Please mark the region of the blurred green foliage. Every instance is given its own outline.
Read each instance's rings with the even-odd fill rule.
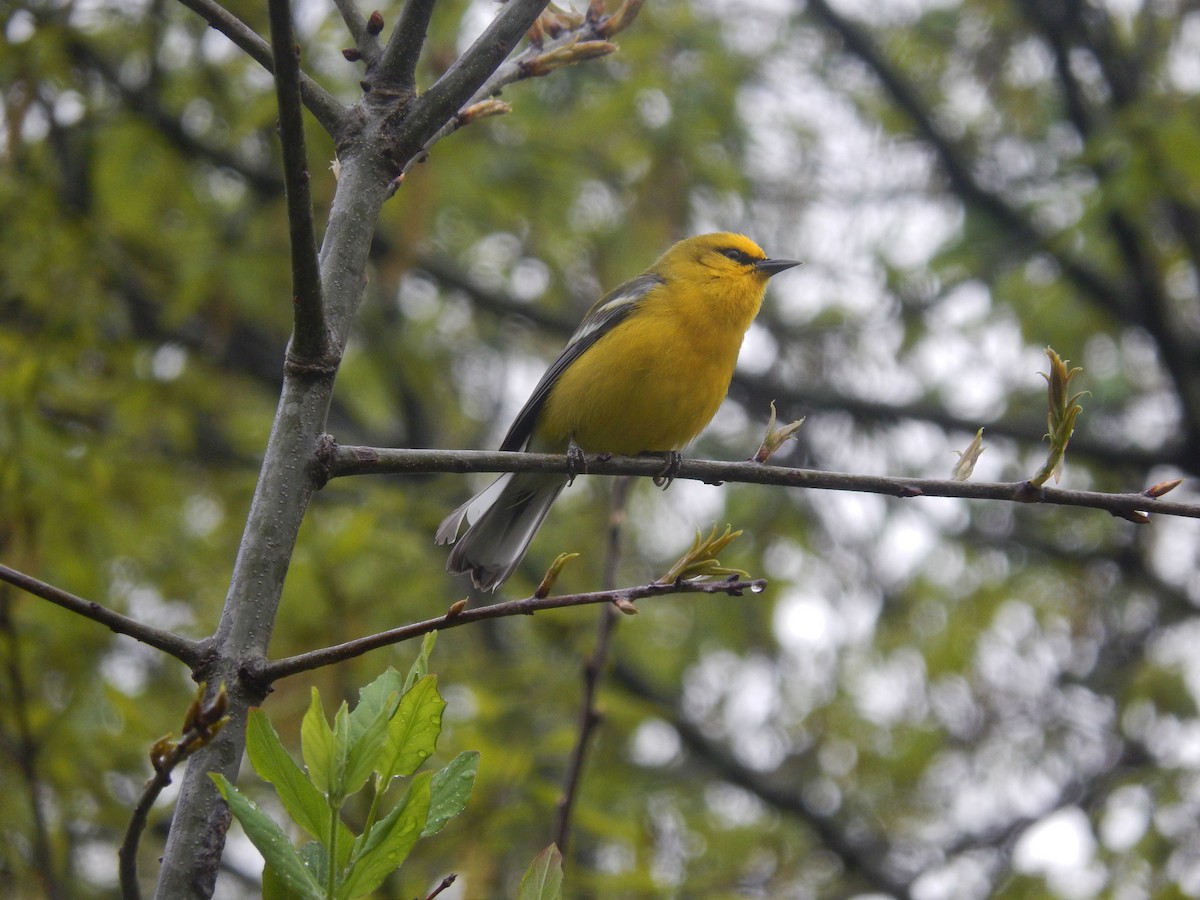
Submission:
[[[649,3],[612,57],[506,89],[513,113],[475,124],[436,146],[385,208],[375,238],[368,295],[339,376],[329,429],[341,443],[489,448],[588,304],[685,234],[718,226],[747,231],[773,253],[807,260],[791,286],[774,285],[725,410],[689,454],[738,459],[753,453],[775,399],[782,419],[809,418],[774,461],[848,470],[945,476],[979,424],[989,426],[976,480],[1027,479],[1046,456],[1042,348],[1049,344],[1085,368],[1074,385],[1092,392],[1068,451],[1065,484],[1136,491],[1177,471],[1196,475],[1200,432],[1196,219],[1200,174],[1193,12],[1158,3],[1130,13],[1101,4],[897,5],[851,25],[821,2],[801,14],[758,3]],[[863,891],[930,897],[1055,895],[1062,885],[1022,850],[1025,830],[1055,808],[1082,809],[1092,833],[1079,895],[1196,896],[1200,882],[1195,778],[1197,531],[1159,518],[1149,530],[1080,509],[1015,508],[676,483],[668,493],[634,488],[619,581],[657,578],[700,528],[727,521],[746,532],[721,561],[773,581],[762,597],[657,600],[621,622],[565,868],[569,896],[831,896]],[[141,4],[21,3],[2,12],[0,214],[0,562],[144,620],[200,638],[215,626],[274,408],[291,314],[287,240],[270,79],[181,6],[150,0]],[[113,896],[116,846],[147,770],[145,753],[192,696],[186,671],[136,643],[0,585],[0,878],[19,896]],[[581,661],[594,643],[595,614],[568,610],[456,629],[441,637],[439,670],[447,702],[436,767],[468,748],[483,754],[472,802],[386,889],[412,896],[457,871],[463,896],[514,896],[530,859],[546,846],[579,711]],[[317,495],[292,562],[271,654],[293,654],[441,613],[463,594],[431,540],[436,523],[476,485],[457,476],[339,479]],[[579,551],[557,589],[596,587],[603,563],[608,484],[580,478],[504,594],[529,593],[558,552]],[[401,647],[281,682],[265,706],[280,735],[297,735],[314,686],[336,706],[408,649]],[[355,100],[359,72],[338,51],[350,41],[330,6],[298,4],[304,67],[344,101]],[[450,63],[490,5],[439,3],[422,64],[425,85]],[[317,224],[335,189],[330,143],[308,123]],[[259,873],[243,851],[227,855],[223,895],[256,895]],[[152,880],[169,811],[164,804],[142,846],[141,871]],[[240,1],[229,8],[265,33],[265,7]],[[904,108],[886,71],[910,90],[920,109]]]

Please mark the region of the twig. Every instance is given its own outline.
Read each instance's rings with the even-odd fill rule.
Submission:
[[[273,58],[270,45],[260,35],[214,0],[178,0],[182,4],[198,14],[257,62],[269,71],[273,71]],[[335,136],[341,131],[348,114],[346,108],[323,88],[304,73],[300,73],[299,79],[301,96],[305,104],[329,134]]]
[[[423,150],[440,137],[457,127],[457,115],[480,90],[485,83],[489,84],[495,79],[494,75],[524,34],[548,4],[549,0],[511,0],[464,54],[458,58],[434,84],[414,102],[403,122],[403,146],[397,156],[408,164],[424,155]]]
[[[368,28],[368,21],[359,8],[357,0],[334,0],[336,5],[351,36],[363,60],[369,67],[378,56],[380,51],[377,33]]]
[[[452,885],[457,880],[457,874],[451,873],[444,878],[426,897],[425,900],[432,900]]]
[[[109,609],[96,602],[86,600],[4,565],[0,565],[0,579],[18,588],[106,626],[114,632],[126,635],[166,653],[194,669],[200,664],[202,655],[201,643],[171,632],[155,628]]]
[[[504,62],[493,70],[489,77],[459,103],[452,111],[461,114],[441,119],[444,123],[423,142],[420,152],[413,156],[405,167],[405,172],[424,159],[433,145],[454,132],[470,120],[460,113],[472,105],[498,95],[507,85],[540,74],[532,64],[537,60],[569,47],[590,41],[601,41],[614,33],[608,28],[610,18],[595,19],[588,17],[576,27],[565,31],[556,38],[545,41],[537,46],[530,46],[520,54]],[[639,3],[627,3],[622,10],[629,6],[628,21],[624,21],[621,27],[626,27],[636,14]]]
[[[415,90],[415,74],[420,55],[426,39],[426,34],[436,0],[406,0],[400,14],[399,20],[395,26],[381,57],[378,72],[380,80],[398,90],[411,92]]]
[[[209,743],[227,721],[228,697],[223,687],[209,700],[205,700],[206,685],[201,683],[187,711],[181,738],[175,742],[169,735],[156,742],[149,753],[155,773],[146,783],[132,814],[122,843],[118,851],[119,877],[123,900],[139,900],[140,894],[137,873],[137,850],[150,810],[164,788],[171,783],[171,772],[194,752]]]
[[[293,345],[289,350],[289,363],[321,368],[329,363],[325,358],[330,346],[329,333],[325,318],[313,215],[305,137],[300,99],[299,49],[296,45],[289,0],[268,0],[271,38],[290,235],[294,321]]]
[[[684,459],[676,478],[715,484],[730,482],[882,494],[900,498],[941,497],[1031,503],[1101,509],[1121,517],[1142,513],[1200,518],[1200,504],[1153,499],[1144,493],[1108,493],[1047,487],[1035,488],[1027,481],[999,483],[954,481],[945,479],[875,476],[765,465],[752,462],[728,462]],[[571,473],[571,462],[563,455],[490,451],[403,449],[338,446],[330,456],[329,477],[365,474],[507,472]],[[646,457],[609,457],[595,455],[585,458],[589,474],[654,476],[662,470],[661,459]]]
[[[607,603],[601,610],[597,626],[596,644],[583,669],[583,690],[577,736],[565,774],[563,790],[557,804],[555,829],[553,839],[566,862],[571,818],[592,736],[602,717],[596,703],[598,688],[608,661],[611,638],[618,619],[617,607]],[[620,557],[620,535],[625,516],[626,501],[632,480],[626,476],[614,482],[608,532],[608,547],[602,585],[607,590],[615,586],[617,565]]]
[[[479,621],[519,615],[529,615],[546,610],[602,603],[631,603],[639,599],[678,594],[722,594],[741,597],[745,592],[760,593],[766,588],[766,581],[761,579],[746,581],[729,579],[718,581],[683,581],[670,584],[647,584],[623,589],[564,595],[542,598],[533,597],[465,610],[455,604],[447,614],[329,647],[260,664],[254,675],[266,685],[286,677],[360,656],[372,650],[420,637],[430,632],[444,630]]]

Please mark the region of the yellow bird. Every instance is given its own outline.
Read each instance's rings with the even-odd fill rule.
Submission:
[[[672,246],[649,269],[601,298],[589,311],[561,353],[544,374],[503,440],[500,450],[554,453],[667,454],[670,460],[708,424],[727,393],[744,335],[759,310],[769,277],[799,264],[794,260],[770,259],[750,238],[734,233],[715,233],[688,238]],[[512,574],[569,477],[560,474],[508,473],[451,513],[439,526],[435,538],[440,545],[454,542],[464,518],[472,523],[449,556],[446,569],[453,574],[469,573],[480,590],[494,590]]]

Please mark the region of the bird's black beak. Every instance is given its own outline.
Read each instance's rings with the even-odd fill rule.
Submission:
[[[803,264],[799,261],[784,259],[764,259],[756,262],[755,267],[758,271],[765,272],[769,277],[791,268]]]

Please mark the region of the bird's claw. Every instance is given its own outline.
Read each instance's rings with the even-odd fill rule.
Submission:
[[[568,465],[568,486],[570,486],[579,474],[587,474],[586,456],[582,448],[572,441],[569,445],[566,453]]]
[[[652,478],[654,484],[664,490],[669,487],[677,475],[682,465],[682,454],[678,451],[672,450],[664,452],[665,463],[663,469]]]

